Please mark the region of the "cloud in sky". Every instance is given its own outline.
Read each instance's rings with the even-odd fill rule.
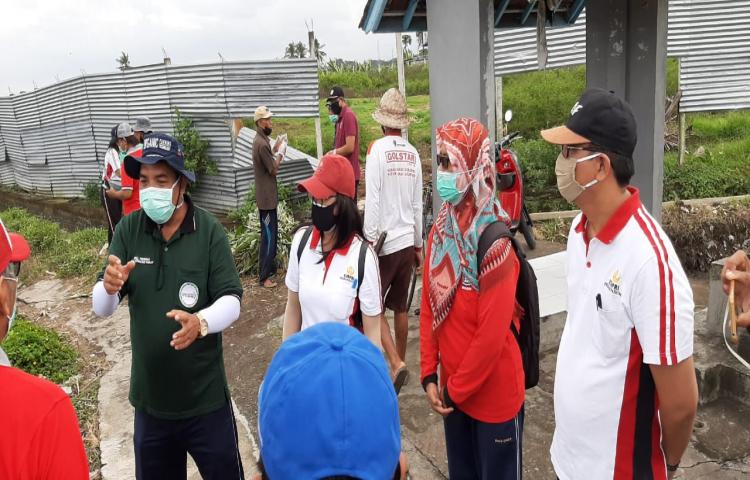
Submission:
[[[87,72],[94,73],[114,71],[121,51],[127,51],[133,66],[163,62],[163,47],[176,65],[219,60],[219,52],[227,60],[257,60],[279,58],[283,56],[285,46],[292,41],[301,41],[307,44],[307,29],[304,21],[313,22],[316,35],[329,57],[361,60],[373,58],[389,59],[395,55],[395,37],[391,34],[366,34],[357,27],[367,0],[167,0],[132,2],[105,0],[0,0],[0,73],[0,95],[6,94],[9,86],[13,92],[32,89],[35,82],[40,87]]]

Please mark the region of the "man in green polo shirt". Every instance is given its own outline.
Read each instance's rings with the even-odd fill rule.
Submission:
[[[239,317],[242,288],[223,227],[210,213],[195,206],[186,191],[189,182],[194,182],[195,175],[186,169],[181,145],[169,135],[156,133],[146,136],[142,158],[126,157],[123,164],[127,174],[140,180],[142,210],[122,219],[115,231],[108,260],[93,291],[94,312],[100,316],[109,316],[115,311],[120,300],[127,295],[129,303],[132,356],[132,368],[129,400],[135,409],[134,441],[137,479],[186,479],[186,453],[193,457],[204,479],[243,479],[244,475],[237,446],[237,434],[224,369],[221,333]]]

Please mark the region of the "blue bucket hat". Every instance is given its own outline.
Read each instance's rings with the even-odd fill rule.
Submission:
[[[125,156],[124,165],[127,175],[134,179],[140,178],[140,168],[142,164],[153,165],[160,161],[164,161],[166,163],[179,174],[185,177],[191,182],[195,182],[195,174],[191,171],[187,170],[185,166],[183,147],[175,138],[169,135],[161,133],[155,133],[144,136],[142,156],[140,158],[132,155]]]
[[[397,398],[381,352],[363,335],[352,327],[337,323],[322,323],[308,328],[286,340],[275,355],[269,367],[259,393],[259,424],[261,456],[268,477],[274,480],[309,479],[346,475],[365,480],[380,480],[392,478],[399,461],[401,445],[399,412]]]

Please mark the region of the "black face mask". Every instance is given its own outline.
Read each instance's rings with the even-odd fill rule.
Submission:
[[[268,127],[264,127],[263,130],[263,131],[266,136],[270,136],[272,132],[272,128]]]
[[[335,219],[334,211],[335,203],[327,207],[321,207],[314,204],[312,206],[312,221],[314,226],[321,232],[326,232],[330,230],[334,227],[336,218]]]
[[[338,115],[340,115],[342,108],[338,102],[337,100],[329,105],[329,108],[333,114]]]

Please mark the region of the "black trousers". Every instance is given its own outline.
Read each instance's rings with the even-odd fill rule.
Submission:
[[[261,226],[261,240],[259,254],[259,281],[262,283],[276,273],[277,239],[278,241],[278,226],[277,209],[271,210],[259,210],[259,214]]]
[[[204,480],[244,480],[244,473],[237,443],[238,439],[236,425],[230,400],[226,405],[215,412],[182,420],[168,420],[158,419],[136,408],[135,415],[134,443],[137,480],[184,480],[187,476],[187,453],[193,458]]]
[[[477,420],[456,409],[444,419],[447,452],[449,468],[449,479],[454,480],[520,480],[522,476],[522,439],[524,412],[523,407],[514,419],[501,423],[485,423]]]
[[[108,235],[108,243],[111,243],[114,231],[116,226],[122,218],[122,202],[119,200],[110,198],[106,196],[106,189],[100,188],[102,204],[104,208],[107,221]]]

